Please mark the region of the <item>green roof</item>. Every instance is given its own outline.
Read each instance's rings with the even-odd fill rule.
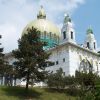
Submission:
[[[87,34],[91,33],[92,35],[93,33],[93,32],[92,28],[88,28],[87,30]]]

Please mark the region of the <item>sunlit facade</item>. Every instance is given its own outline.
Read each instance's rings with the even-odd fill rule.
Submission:
[[[28,34],[28,29],[33,27],[40,31],[41,33],[41,37],[40,37],[42,41],[44,41],[48,42],[48,46],[46,47],[46,51],[51,53],[49,60],[53,62],[54,62],[54,64],[48,67],[46,70],[49,70],[54,72],[60,68],[62,68],[66,76],[67,75],[75,75],[75,71],[77,70],[87,72],[91,71],[100,75],[100,57],[98,53],[97,52],[97,42],[94,35],[93,31],[91,27],[88,28],[86,32],[86,37],[83,44],[81,44],[77,43],[76,38],[76,33],[74,27],[74,26],[71,19],[69,15],[65,15],[64,17],[63,26],[62,25],[61,30],[54,24],[51,21],[47,20],[45,11],[44,10],[42,6],[37,15],[37,19],[29,23],[24,29],[21,35]],[[8,61],[12,63],[14,61],[14,57],[12,60],[11,58],[13,57],[8,55],[7,57]],[[43,86],[43,83],[37,83],[36,86]],[[20,82],[20,85],[25,85],[25,82]]]

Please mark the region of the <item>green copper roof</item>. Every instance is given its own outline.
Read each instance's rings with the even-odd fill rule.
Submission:
[[[92,28],[89,27],[87,30],[87,34],[91,33],[92,35],[93,33],[93,32]]]

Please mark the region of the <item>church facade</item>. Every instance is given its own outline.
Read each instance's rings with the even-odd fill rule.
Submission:
[[[77,43],[75,37],[75,30],[73,24],[69,15],[65,15],[62,27],[60,31],[59,28],[56,27],[56,25],[48,23],[46,17],[45,11],[44,10],[42,6],[37,16],[37,20],[32,22],[28,24],[27,29],[32,27],[32,26],[36,28],[41,31],[41,38],[48,42],[49,44],[48,48],[47,46],[47,51],[51,53],[50,58],[49,60],[55,63],[47,69],[55,72],[57,69],[62,68],[65,73],[65,75],[75,75],[75,71],[77,70],[82,71],[93,71],[95,73],[99,74],[100,72],[100,58],[97,52],[97,42],[94,35],[93,30],[90,28],[88,28],[86,34],[86,38],[83,44],[79,45]],[[27,34],[26,27],[23,32],[23,34]],[[53,25],[53,29],[52,27]]]
[[[42,6],[37,15],[37,19],[29,23],[24,29],[22,33],[22,35],[29,33],[27,31],[28,29],[33,27],[38,29],[41,33],[41,40],[48,42],[48,46],[46,47],[45,48],[46,51],[51,53],[49,60],[53,62],[53,65],[52,65],[45,70],[49,70],[55,72],[57,69],[62,68],[66,76],[67,75],[75,75],[75,72],[76,70],[83,71],[87,72],[92,71],[95,73],[100,74],[100,58],[98,53],[97,52],[97,42],[94,35],[93,30],[90,28],[88,28],[86,34],[86,38],[83,44],[79,45],[76,40],[75,37],[75,31],[71,18],[70,19],[69,15],[65,15],[62,28],[61,29],[61,30],[54,24],[48,20],[47,20],[45,11]],[[7,59],[10,63],[11,64],[13,63],[14,59],[11,55],[12,54],[7,54],[6,57]],[[23,81],[22,85],[25,84]]]

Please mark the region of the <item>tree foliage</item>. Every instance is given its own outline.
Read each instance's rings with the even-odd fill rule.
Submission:
[[[15,68],[19,78],[24,78],[26,81],[26,89],[28,89],[28,85],[29,85],[31,79],[33,79],[35,81],[42,81],[46,78],[47,74],[47,70],[46,72],[45,70],[49,62],[48,59],[50,54],[46,52],[46,51],[42,48],[48,44],[46,43],[42,41],[41,41],[40,37],[40,33],[36,28],[35,30],[32,26],[32,29],[28,29],[27,32],[28,30],[28,34],[23,35],[21,39],[18,40],[18,50],[14,50],[13,53],[13,54],[16,59],[16,61],[14,63]]]
[[[94,88],[95,86],[96,78],[97,78],[96,74],[92,73],[93,72],[85,73],[77,71],[76,71],[75,76],[78,84],[87,89],[90,88]]]
[[[5,54],[3,52],[3,48],[0,48],[0,75],[1,81],[1,85],[10,85],[11,87],[12,83],[13,73],[13,68],[5,59]],[[0,34],[0,38],[3,38],[1,36]],[[3,81],[3,76],[5,78]],[[1,42],[0,44],[1,46]],[[4,83],[2,82],[4,81]]]
[[[47,83],[49,87],[51,87],[59,89],[64,89],[66,87],[73,85],[75,83],[75,79],[74,76],[65,76],[65,73],[64,73],[62,68],[59,68],[58,71],[57,69],[55,73],[52,72],[49,74]]]
[[[77,71],[76,70],[76,75],[75,75],[77,82],[77,83],[80,87],[81,92],[79,100],[99,100],[100,98],[100,92],[99,94],[100,88],[99,89],[100,81],[100,77],[96,74],[92,72],[86,73],[81,72]]]
[[[47,83],[49,87],[60,89],[64,88],[65,87],[64,80],[64,73],[61,67],[60,69],[59,67],[58,71],[57,69],[55,73],[51,72],[48,77]]]

